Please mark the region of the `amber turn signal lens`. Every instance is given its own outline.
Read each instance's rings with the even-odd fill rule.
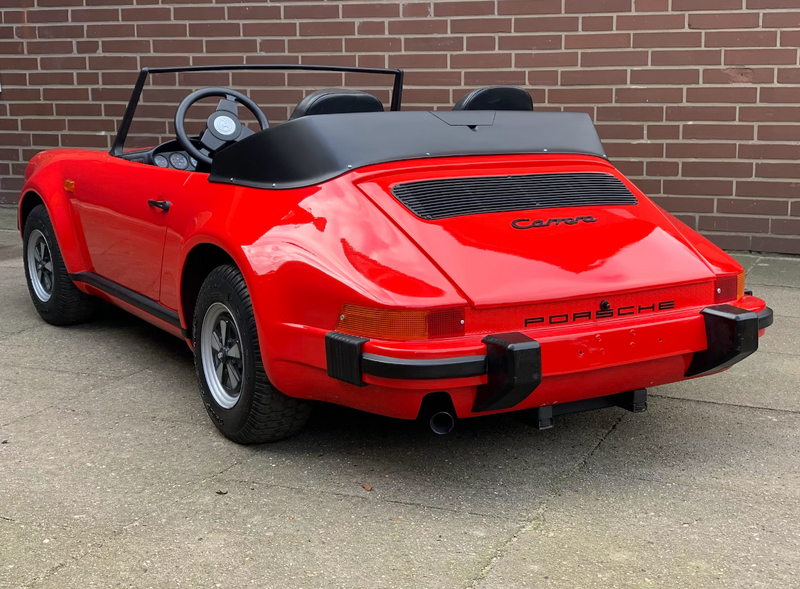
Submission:
[[[399,310],[370,308],[346,304],[342,308],[336,327],[339,332],[371,338],[393,340],[420,340],[462,336],[465,332],[464,308],[437,310]]]
[[[715,302],[718,303],[734,301],[740,299],[744,296],[745,272],[734,275],[719,276],[716,280],[715,287]]]
[[[68,179],[64,180],[64,190],[71,193],[74,192],[75,188],[75,181],[73,180]]]

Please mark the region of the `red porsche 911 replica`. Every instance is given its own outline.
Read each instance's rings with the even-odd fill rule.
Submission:
[[[315,399],[394,417],[429,421],[435,432],[449,432],[455,419],[523,409],[534,425],[546,430],[559,414],[615,406],[643,412],[648,387],[719,372],[757,351],[759,337],[772,322],[772,310],[745,289],[742,265],[660,208],[610,164],[589,116],[579,113],[534,111],[529,93],[514,87],[489,87],[471,92],[448,111],[401,111],[402,70],[295,66],[217,66],[142,70],[110,153],[58,148],[38,154],[29,164],[19,206],[25,269],[32,301],[44,320],[58,326],[89,320],[99,297],[183,338],[192,347],[202,400],[215,426],[231,440],[248,445],[281,439],[302,429]],[[148,74],[224,69],[298,69],[394,75],[390,111],[371,93],[334,89],[312,92],[298,104],[289,121],[272,127],[253,100],[233,89],[209,88],[189,94],[176,109],[175,139],[148,149],[123,149]],[[221,99],[200,136],[189,136],[184,128],[188,107],[207,96]],[[255,133],[240,123],[237,102],[253,113],[262,130]]]

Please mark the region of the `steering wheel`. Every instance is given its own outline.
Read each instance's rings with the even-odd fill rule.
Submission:
[[[180,145],[195,159],[206,164],[210,165],[214,154],[224,148],[253,134],[252,130],[243,125],[239,120],[237,102],[242,104],[254,115],[258,122],[261,130],[268,128],[269,124],[266,117],[255,102],[245,95],[233,89],[218,88],[207,88],[194,92],[186,97],[179,106],[175,116],[175,132]],[[211,114],[206,123],[206,129],[200,138],[200,143],[204,149],[198,149],[189,138],[186,132],[184,123],[186,114],[189,108],[201,99],[215,96],[222,97],[215,112]]]

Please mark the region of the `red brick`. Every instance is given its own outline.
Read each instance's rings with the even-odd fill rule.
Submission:
[[[726,103],[755,103],[757,100],[757,88],[753,87],[710,87],[703,86],[699,87],[691,87],[686,89],[686,101],[690,103],[697,102]]]
[[[796,239],[787,237],[782,238],[770,236],[760,236],[756,235],[751,238],[752,249],[758,251],[766,251],[779,253],[796,254],[800,254],[800,239]]]
[[[725,65],[797,65],[798,54],[796,49],[740,49],[738,50],[726,50],[725,55]]]
[[[683,98],[683,90],[680,88],[615,88],[615,102],[620,103],[661,103],[674,104],[682,102]]]
[[[562,13],[562,0],[537,0],[533,2],[530,0],[498,0],[498,7],[497,14],[502,15],[520,15],[543,14],[558,14]]]
[[[691,158],[706,159],[731,159],[735,158],[737,149],[735,143],[713,143],[692,142],[688,143],[669,143],[666,147],[666,158],[685,159]]]
[[[733,181],[729,180],[710,180],[688,179],[677,179],[673,180],[664,180],[664,194],[692,195],[729,196],[733,194]],[[713,212],[713,206],[712,209],[706,212]]]
[[[736,120],[736,107],[732,106],[668,106],[666,112],[666,120],[675,121],[695,121],[699,120],[706,121],[732,121]]]
[[[465,49],[468,51],[494,51],[497,49],[495,36],[470,36],[465,38]]]
[[[778,122],[782,121],[791,122],[796,122],[800,121],[800,106],[754,106],[750,107],[740,107],[739,112],[739,121],[774,122]]]
[[[125,8],[121,9],[121,16],[123,21],[150,21],[169,22],[171,19],[170,9],[166,7],[137,7],[133,8]]]
[[[554,50],[558,50],[562,48],[562,35],[526,35],[522,36],[500,36],[498,46],[500,50],[538,50],[543,51]]]
[[[680,51],[676,50],[652,51],[651,58],[651,62],[653,66],[668,65],[721,65],[722,61],[722,51],[718,49],[694,49]]]
[[[679,162],[659,161],[648,161],[646,164],[646,173],[651,176],[668,177],[674,177],[679,175]]]
[[[797,3],[793,0],[746,0],[746,9],[786,9],[797,8]]]
[[[788,215],[788,201],[784,200],[775,200],[744,198],[722,198],[717,200],[717,211],[721,213],[768,215]]]
[[[426,19],[408,19],[389,21],[388,26],[389,34],[396,35],[402,35],[411,34],[415,35],[426,34],[446,34],[448,31],[448,21],[445,19],[436,19],[428,18]],[[492,20],[466,20],[457,22],[465,23],[492,23]],[[467,31],[453,31],[456,32],[469,32]],[[329,23],[319,23],[325,25]]]
[[[504,33],[511,32],[512,28],[512,20],[505,18],[484,18],[482,19],[454,19],[450,21],[450,32],[455,34],[460,33]],[[431,22],[442,23],[438,26],[444,30],[435,32],[447,32],[447,21],[438,21],[427,19]],[[426,21],[415,21],[421,23]],[[520,32],[519,27],[516,32]],[[409,23],[414,21],[405,21]]]
[[[630,12],[633,4],[632,0],[565,0],[565,13],[577,13],[581,14],[607,12],[615,13],[624,12]]]
[[[749,162],[707,162],[685,161],[682,164],[682,175],[686,177],[700,177],[704,178],[708,177],[719,178],[748,178],[753,176],[753,165]]]
[[[188,27],[185,23],[146,23],[136,25],[136,36],[153,38],[154,37],[165,37],[170,38],[187,37]]]
[[[315,36],[324,37],[345,36],[354,35],[356,31],[355,21],[340,20],[331,22],[319,21],[299,22],[299,34],[302,36]]]
[[[407,37],[404,41],[404,49],[407,51],[459,51],[463,50],[463,37]]]
[[[761,15],[762,21],[762,26],[765,28],[776,28],[780,29],[791,28],[800,28],[800,11],[796,11],[794,12],[784,12],[780,13],[766,12]]]
[[[664,111],[663,107],[655,106],[599,106],[597,109],[597,121],[664,121]]]
[[[385,53],[402,50],[402,40],[398,37],[385,37],[363,38],[355,37],[345,39],[345,51],[349,52],[364,53],[376,52]]]
[[[309,5],[300,4],[296,5],[285,5],[283,16],[286,19],[336,19],[340,17],[339,5],[327,4],[321,5],[317,4]]]
[[[737,10],[741,9],[743,4],[743,0],[673,0],[672,9],[678,11],[700,11],[709,10],[714,11]]]
[[[800,68],[782,68],[778,70],[777,79],[778,83],[787,84],[800,84]]]
[[[208,6],[206,7],[176,7],[173,12],[175,20],[186,20],[193,21],[202,20],[225,21],[225,8],[220,6]],[[238,24],[232,22],[226,24]]]
[[[800,164],[779,164],[756,162],[756,177],[761,178],[800,178]]]
[[[46,25],[35,28],[39,39],[73,39],[85,37],[83,25]]]
[[[342,4],[342,18],[374,18],[379,17],[388,18],[400,16],[399,3],[385,3],[346,4]]]
[[[426,69],[447,68],[448,56],[442,53],[426,54],[420,53],[418,54],[400,54],[388,56],[388,67],[395,68],[405,68],[409,69],[416,68]]]
[[[793,141],[800,142],[800,125],[759,125],[758,132],[758,139],[761,141]]]
[[[375,21],[366,20],[358,22],[357,31],[357,35],[384,35],[386,32],[386,21],[380,20]]]
[[[438,17],[477,16],[475,15],[495,15],[495,2],[486,0],[466,2],[462,1],[439,1],[433,2],[434,15]]]
[[[736,196],[743,196],[763,198],[795,198],[800,192],[800,181],[789,182],[773,181],[743,181],[741,180],[736,182]]]
[[[279,20],[281,17],[281,7],[276,5],[260,5],[256,6],[231,6],[227,7],[227,18],[231,20],[248,20],[252,19],[265,20]]]
[[[527,52],[515,54],[515,67],[569,67],[578,65],[579,54],[576,52],[554,52],[550,53],[544,52],[536,52],[532,53]]]
[[[526,84],[526,76],[525,72],[517,71],[513,70],[509,71],[493,70],[487,71],[464,71],[464,81],[465,85],[483,86],[486,85],[513,85],[517,86]]]
[[[282,22],[246,22],[242,23],[242,36],[269,37],[292,37],[297,36],[297,27],[298,23],[289,21]]]
[[[120,12],[118,9],[94,8],[88,8],[86,9],[75,9],[70,11],[70,20],[73,22],[103,22],[118,21],[120,17]],[[167,15],[169,12],[167,8]]]
[[[609,88],[556,88],[548,90],[548,101],[557,104],[592,104],[611,103],[613,99],[613,90]]]
[[[647,132],[647,139],[679,139],[681,132],[681,126],[672,124],[650,124],[646,126]]]
[[[761,30],[763,31],[713,31],[705,33],[705,47],[775,47],[777,44],[777,31]]]
[[[643,15],[639,14],[633,15],[619,15],[617,18],[617,29],[634,31],[666,29],[680,29],[684,28],[685,22],[685,16],[681,14],[654,15],[650,14]]]
[[[614,16],[604,16],[585,16],[581,18],[581,31],[610,31],[614,30]]]
[[[770,224],[770,220],[766,218],[754,218],[747,216],[740,217],[720,216],[700,216],[698,228],[701,230],[710,231],[757,233],[765,233],[769,232]]]
[[[759,14],[754,12],[748,13],[737,13],[721,11],[716,14],[710,13],[690,14],[688,17],[688,25],[690,29],[733,29],[756,28],[759,26]]]
[[[751,236],[746,235],[730,234],[704,233],[704,236],[707,238],[718,247],[725,250],[735,250],[748,251],[753,249],[751,243],[752,239]]]
[[[705,69],[703,75],[703,82],[709,84],[759,84],[772,83],[774,80],[774,68],[747,68],[739,67],[737,68]]]
[[[575,85],[618,85],[627,83],[627,70],[566,70],[561,73],[561,84],[566,86]]]
[[[691,85],[699,83],[700,71],[696,69],[632,69],[630,72],[630,84],[635,85],[643,84],[650,85],[660,85],[671,84],[678,85]]]
[[[582,52],[580,58],[581,66],[586,67],[630,66],[643,65],[647,65],[649,60],[648,52],[644,51],[593,51],[591,52]]]
[[[784,235],[800,236],[800,219],[771,219],[771,231],[773,234]],[[800,240],[797,240],[797,248],[800,252]]]
[[[554,17],[538,17],[526,18],[518,17],[514,19],[514,32],[520,33],[529,32],[546,32],[544,33],[567,31],[579,31],[580,18],[572,16],[556,16]]]
[[[627,48],[631,47],[631,35],[628,33],[608,33],[604,34],[565,34],[564,47],[568,49],[603,48]]]
[[[760,103],[777,103],[800,104],[800,87],[762,87],[760,90]]]
[[[511,68],[511,54],[505,53],[467,53],[463,54],[455,54],[450,57],[450,67],[460,69]]]
[[[689,31],[687,32],[659,32],[637,33],[633,33],[633,47],[640,48],[661,48],[684,47],[700,47],[702,43],[702,32]]]
[[[432,2],[417,2],[419,3],[410,2],[402,5],[402,16],[412,18],[427,17],[432,15]]]
[[[752,140],[754,137],[754,126],[739,123],[727,124],[698,124],[697,123],[683,125],[683,139],[725,139],[737,141],[742,140]]]
[[[800,160],[800,145],[758,143],[758,144],[740,144],[738,157],[744,159],[775,159]]]
[[[664,151],[664,145],[660,143],[647,142],[631,143],[612,143],[605,144],[606,151],[609,156],[613,158],[617,157],[646,158],[658,158],[663,157]]]

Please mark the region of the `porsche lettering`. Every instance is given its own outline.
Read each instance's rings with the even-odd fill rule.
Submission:
[[[596,311],[585,311],[527,318],[524,321],[524,327],[543,324],[554,325],[576,322],[584,320],[588,321],[593,319],[597,320],[608,319],[615,317],[670,310],[675,309],[675,304],[674,300],[670,300],[646,305],[632,305],[622,306],[615,309],[610,307],[606,308],[601,306],[601,309]]]

